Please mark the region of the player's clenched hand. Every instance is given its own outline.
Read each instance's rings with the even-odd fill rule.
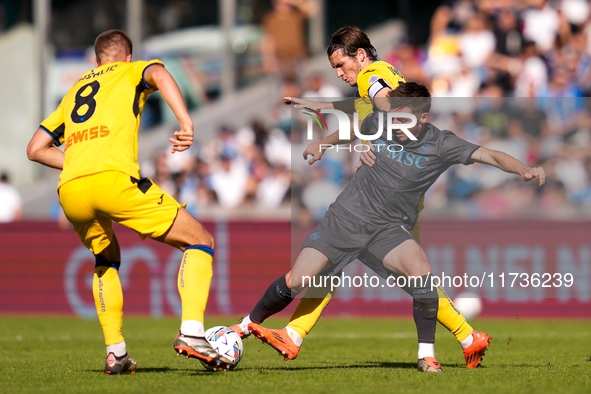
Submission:
[[[535,168],[530,168],[525,172],[522,175],[522,179],[527,182],[534,180],[538,181],[540,187],[541,186],[545,184],[545,172],[543,168],[539,167],[533,167]]]
[[[171,153],[175,153],[176,151],[181,152],[186,150],[190,148],[193,143],[193,125],[182,125],[180,131],[174,131],[174,137],[168,139],[173,145],[171,149]]]
[[[369,149],[363,148],[363,152],[361,152],[359,159],[360,159],[356,164],[356,168],[359,168],[364,164],[370,167],[372,167],[375,163],[376,157],[374,153],[372,152],[375,152],[375,148],[371,142],[372,141],[366,141],[364,146],[369,146]]]
[[[315,140],[309,144],[303,153],[304,160],[305,159],[307,159],[308,155],[312,155],[312,158],[308,161],[310,165],[317,161],[321,160],[322,156],[324,152],[325,151],[321,150],[320,144],[320,140]]]

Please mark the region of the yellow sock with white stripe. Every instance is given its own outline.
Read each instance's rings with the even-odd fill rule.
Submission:
[[[98,316],[105,338],[105,344],[109,346],[122,343],[124,340],[121,332],[123,321],[123,294],[118,272],[119,263],[114,263],[110,267],[99,265],[95,267],[95,273],[93,279],[93,294]]]
[[[177,284],[181,300],[182,309],[181,326],[181,333],[185,335],[196,336],[204,336],[204,314],[208,299],[212,276],[213,250],[211,247],[204,245],[195,245],[187,247],[184,253],[179,271]]]
[[[306,297],[301,299],[296,309],[293,314],[287,327],[292,329],[298,333],[303,340],[312,329],[320,317],[324,309],[329,304],[335,291],[329,291],[328,289],[316,288],[309,288],[306,293]],[[307,295],[311,290],[314,290],[313,294]]]
[[[457,309],[451,300],[447,295],[443,288],[437,287],[439,298],[439,306],[437,320],[453,334],[459,342],[465,341],[472,333],[473,329]]]

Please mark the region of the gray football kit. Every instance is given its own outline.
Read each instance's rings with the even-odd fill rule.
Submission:
[[[383,125],[383,134],[374,142],[376,161],[372,167],[365,165],[358,169],[347,186],[330,207],[314,232],[307,238],[302,247],[310,247],[318,250],[330,259],[331,266],[320,275],[336,275],[348,264],[357,258],[385,279],[391,274],[383,267],[382,261],[389,252],[406,240],[414,239],[410,233],[417,221],[420,199],[441,174],[454,164],[471,165],[471,156],[480,147],[458,137],[451,131],[439,129],[427,122],[417,141],[410,140],[401,144],[395,137],[389,141],[386,134],[387,127]],[[362,134],[373,135],[378,130],[379,110],[368,116],[363,122],[360,130]],[[388,117],[383,112],[382,121]]]

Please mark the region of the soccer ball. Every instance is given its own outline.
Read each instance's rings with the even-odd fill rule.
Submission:
[[[469,292],[463,292],[458,294],[454,301],[455,307],[459,310],[466,320],[471,320],[477,317],[482,311],[482,302],[480,298],[477,294]]]
[[[235,332],[224,326],[216,326],[209,329],[205,332],[205,337],[217,353],[227,358],[235,364],[231,369],[235,368],[241,359],[243,354],[243,342],[239,335]],[[204,361],[200,360],[205,367],[210,370],[214,370]]]

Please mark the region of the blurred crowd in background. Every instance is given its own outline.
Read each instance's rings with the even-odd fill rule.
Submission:
[[[548,176],[546,185],[542,188],[487,166],[455,166],[438,181],[427,195],[425,217],[518,218],[574,219],[591,216],[591,102],[583,97],[591,93],[591,25],[589,21],[589,2],[581,0],[566,0],[554,3],[541,0],[531,0],[526,3],[514,1],[482,1],[458,0],[444,3],[434,13],[431,25],[431,38],[425,46],[416,46],[404,41],[393,46],[390,52],[381,54],[381,58],[397,67],[408,80],[419,81],[427,85],[435,96],[432,120],[438,127],[449,129],[472,142],[508,153],[530,166],[543,166]],[[217,201],[228,208],[242,204],[258,204],[269,209],[291,201],[295,218],[302,223],[317,221],[354,172],[357,154],[329,152],[319,164],[309,167],[300,155],[308,144],[303,139],[304,125],[296,120],[288,127],[292,114],[278,102],[278,107],[269,117],[237,130],[221,129],[217,140],[209,147],[204,147],[195,162],[194,179],[201,179],[201,193],[195,204]],[[282,96],[338,98],[348,87],[327,85],[320,75],[302,76],[289,70],[303,58],[299,49],[290,57],[278,57],[270,64],[286,64],[267,71],[280,73],[283,83]],[[286,14],[299,11],[284,4]],[[443,97],[477,97],[477,99],[444,99]],[[290,194],[289,169],[293,169]],[[283,45],[282,37],[278,37],[275,45]],[[524,99],[500,99],[503,97],[524,97]],[[293,160],[288,160],[290,145]],[[190,181],[189,186],[200,182]]]
[[[449,129],[471,142],[507,152],[530,166],[543,166],[547,174],[547,185],[541,188],[483,165],[456,166],[442,177],[427,194],[424,217],[510,218],[523,217],[561,219],[577,219],[591,216],[591,102],[585,98],[591,94],[591,18],[589,0],[445,0],[433,9],[427,42],[417,42],[410,37],[394,43],[389,51],[378,55],[399,69],[406,80],[422,82],[431,90],[434,100],[432,122],[441,129]],[[282,104],[282,96],[338,98],[352,93],[346,84],[334,86],[327,83],[321,74],[304,75],[302,66],[311,57],[307,46],[306,25],[317,10],[315,0],[276,0],[264,4],[254,1],[239,1],[239,19],[262,26],[263,37],[260,47],[260,62],[267,76],[278,84],[276,107],[267,116],[240,127],[233,127],[221,121],[216,139],[193,147],[189,154],[171,155],[164,150],[142,165],[142,175],[151,177],[158,185],[182,202],[187,202],[189,210],[199,218],[215,206],[229,211],[255,207],[268,210],[293,207],[296,220],[305,224],[318,220],[354,172],[357,156],[353,153],[328,154],[317,164],[309,167],[300,155],[308,143],[304,139],[305,122],[292,118],[291,108]],[[147,0],[149,25],[153,34],[196,24],[185,16],[217,13],[204,2],[168,1],[164,9]],[[117,3],[107,1],[103,7],[95,4],[93,25],[96,31],[115,27],[106,10]],[[56,44],[66,46],[73,37],[60,33],[57,23]]]

